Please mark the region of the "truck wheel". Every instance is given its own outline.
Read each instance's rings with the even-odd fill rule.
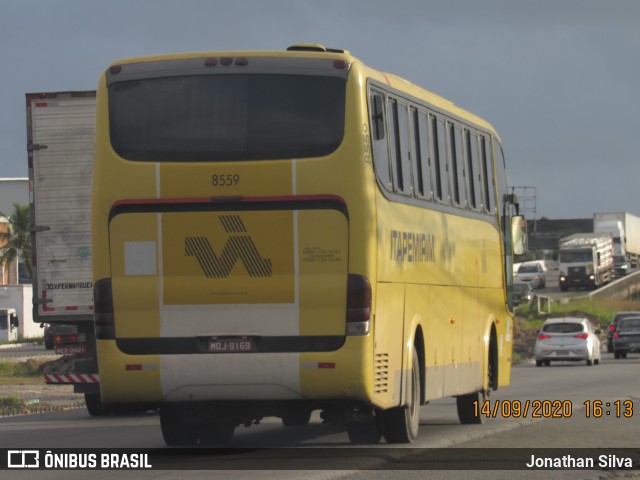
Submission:
[[[109,414],[108,410],[102,402],[100,394],[90,393],[85,393],[84,395],[86,407],[88,412],[91,416],[104,416]]]
[[[383,435],[388,443],[410,443],[417,437],[420,423],[420,387],[421,389],[419,358],[416,347],[413,351],[412,366],[410,374],[407,395],[407,405],[390,409],[382,412],[383,428]]]
[[[188,412],[186,408],[180,405],[167,404],[160,406],[160,423],[163,437],[167,446],[191,446],[196,444],[198,439],[198,430],[193,418]]]

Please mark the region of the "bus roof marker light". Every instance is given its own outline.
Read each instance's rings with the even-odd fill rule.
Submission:
[[[210,57],[205,59],[204,64],[207,67],[212,67],[217,66],[218,62],[217,58],[213,57]]]
[[[248,59],[245,57],[240,57],[235,60],[235,65],[238,66],[247,66],[248,64]]]
[[[348,65],[348,63],[344,60],[334,60],[333,64],[335,68],[340,70],[345,69]]]
[[[220,63],[224,66],[230,66],[233,62],[233,58],[231,57],[222,57]]]
[[[122,65],[113,65],[109,67],[109,72],[114,75],[119,74],[122,70]]]

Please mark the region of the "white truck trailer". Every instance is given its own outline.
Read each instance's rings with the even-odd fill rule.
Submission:
[[[91,201],[95,116],[95,91],[90,91],[27,94],[27,141],[32,232],[33,265],[33,321],[49,325],[50,330],[61,324],[75,326],[72,334],[55,336],[58,343],[55,347],[58,353],[74,355],[71,371],[47,374],[44,379],[48,383],[74,384],[74,392],[84,394],[89,412],[93,415],[102,413],[96,355],[93,316],[92,256],[91,247]]]
[[[592,287],[597,288],[611,280],[614,266],[614,247],[612,235],[608,233],[577,233],[559,240],[559,286],[563,292],[572,287]]]
[[[630,262],[632,267],[637,268],[640,264],[640,217],[627,212],[601,212],[599,213],[594,213],[593,219],[594,229],[595,233],[607,232],[612,234],[615,247],[615,254],[619,256],[625,255]]]

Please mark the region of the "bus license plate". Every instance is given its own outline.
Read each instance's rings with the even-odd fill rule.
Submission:
[[[253,351],[253,339],[248,337],[238,338],[209,338],[209,353],[236,353],[249,352]]]

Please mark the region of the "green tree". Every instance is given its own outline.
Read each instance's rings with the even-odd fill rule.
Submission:
[[[32,277],[31,252],[31,233],[30,210],[29,205],[22,205],[14,203],[14,210],[11,216],[8,218],[9,222],[8,241],[5,247],[0,250],[0,265],[6,266],[19,256],[23,266],[25,274]]]

